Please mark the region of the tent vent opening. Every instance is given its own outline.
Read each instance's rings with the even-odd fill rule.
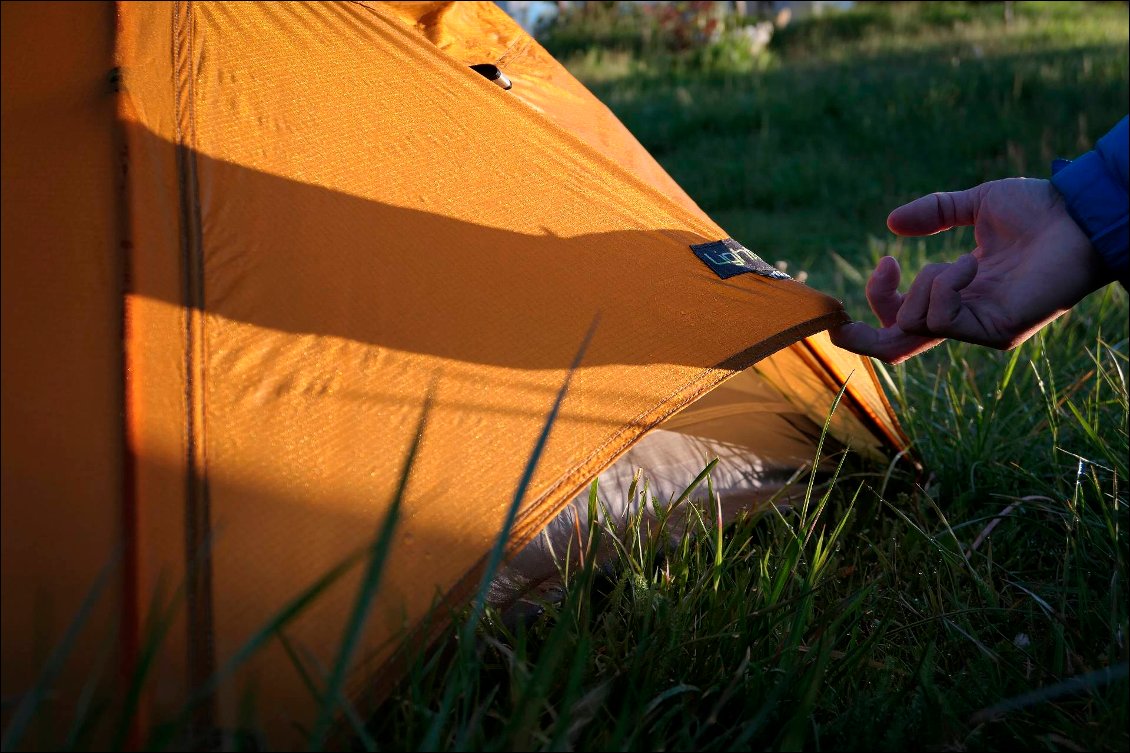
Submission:
[[[505,90],[510,90],[512,87],[512,83],[508,77],[494,64],[477,64],[469,66],[475,71]]]

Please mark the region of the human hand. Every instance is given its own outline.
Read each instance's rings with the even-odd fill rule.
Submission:
[[[901,272],[896,259],[883,257],[868,280],[866,291],[869,304],[882,325],[878,329],[857,321],[831,329],[831,339],[839,347],[891,363],[900,363],[950,338],[1003,350],[1016,347],[1111,278],[1086,235],[1067,212],[1062,197],[1048,180],[1013,178],[989,182],[964,191],[931,194],[896,209],[888,217],[888,227],[899,236],[930,235],[959,226],[974,225],[976,247],[953,263],[929,264],[921,270],[905,295],[898,293]]]

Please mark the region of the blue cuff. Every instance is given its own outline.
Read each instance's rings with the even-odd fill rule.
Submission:
[[[1125,282],[1130,262],[1127,255],[1130,244],[1130,197],[1126,184],[1127,118],[1123,118],[1098,144],[1096,149],[1071,162],[1056,160],[1053,164],[1051,181],[1064,197],[1067,210],[1085,233],[1114,276]]]

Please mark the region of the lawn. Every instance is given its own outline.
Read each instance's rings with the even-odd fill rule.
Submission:
[[[704,520],[704,535],[667,549],[642,536],[625,545],[611,569],[576,573],[563,602],[516,635],[490,619],[476,639],[417,662],[408,680],[371,718],[369,741],[391,748],[558,749],[910,748],[979,749],[1126,749],[1129,745],[1127,667],[1127,294],[1111,285],[1011,354],[949,344],[887,373],[898,413],[927,472],[868,466],[849,455],[834,483],[813,486],[809,508],[740,522],[720,535]],[[613,110],[693,198],[732,235],[764,257],[807,272],[809,284],[843,298],[855,317],[869,316],[861,287],[877,257],[893,253],[910,269],[969,250],[972,233],[960,231],[925,240],[897,241],[884,227],[888,210],[922,194],[1015,175],[1046,177],[1053,157],[1080,155],[1128,110],[1128,17],[1125,3],[1015,3],[1007,25],[1001,3],[860,4],[852,11],[791,24],[759,55],[681,54],[626,34],[575,25],[547,36],[546,44]]]

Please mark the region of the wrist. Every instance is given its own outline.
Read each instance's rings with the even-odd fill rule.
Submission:
[[[1066,238],[1072,262],[1080,265],[1089,270],[1090,276],[1094,281],[1093,290],[1125,277],[1125,267],[1120,275],[1108,258],[1092,240],[1087,226],[1072,212],[1071,205],[1053,181],[1049,181],[1055,200],[1055,212],[1061,216],[1060,221],[1066,228]]]
[[[1119,169],[1114,151],[1107,142],[1125,141],[1126,122],[1124,118],[1099,144],[1098,148],[1071,162],[1056,160],[1052,167],[1053,174],[1050,181],[1062,199],[1067,213],[1088,239],[1101,260],[1108,280],[1121,279],[1125,285],[1127,274],[1130,231],[1128,227],[1128,196],[1125,181],[1125,167]]]

